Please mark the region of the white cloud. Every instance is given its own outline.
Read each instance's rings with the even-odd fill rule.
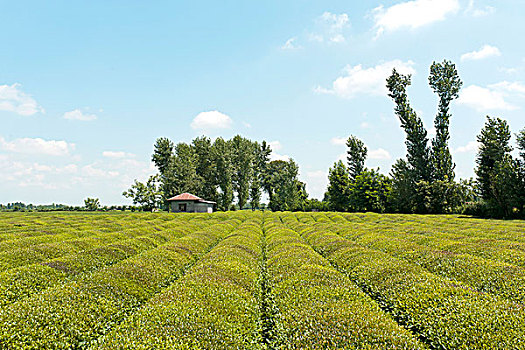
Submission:
[[[513,82],[503,81],[501,82],[489,85],[489,88],[499,91],[510,93],[514,93],[525,96],[525,85],[519,82]]]
[[[250,128],[253,126],[249,123],[244,121],[242,123],[246,128]]]
[[[281,145],[280,141],[274,140],[276,141],[272,141],[268,142],[268,145],[271,147],[272,151],[277,151],[281,149],[282,147],[282,143]]]
[[[335,32],[337,32],[341,30],[346,26],[348,25],[349,21],[348,15],[345,13],[339,15],[328,12],[324,12],[320,17],[320,21],[321,21],[328,24],[330,28],[330,31]]]
[[[350,24],[348,15],[345,13],[340,14],[336,14],[329,12],[324,12],[321,16],[316,19],[317,28],[315,32],[309,34],[309,40],[311,41],[322,42],[341,43],[346,41],[344,34],[346,29]]]
[[[281,49],[286,50],[293,50],[300,49],[301,47],[301,46],[297,44],[297,37],[293,37],[289,39],[288,39],[282,47],[281,45]]]
[[[109,158],[101,157],[92,163],[83,164],[81,159],[75,159],[75,157],[61,158],[44,158],[39,155],[26,155],[22,157],[17,153],[0,153],[0,192],[5,200],[19,200],[34,203],[54,203],[82,204],[83,199],[89,196],[99,197],[103,204],[120,203],[132,203],[121,194],[125,189],[129,188],[135,179],[144,182],[151,175],[157,173],[154,164],[149,161],[140,161],[128,158]],[[65,164],[64,160],[69,160]]]
[[[330,141],[332,145],[346,145],[346,143],[347,139],[343,137],[336,137],[332,138],[331,141]]]
[[[98,118],[97,117],[97,116],[93,114],[84,114],[81,110],[77,109],[74,110],[69,112],[64,113],[63,118],[66,119],[72,120],[87,121],[92,121]]]
[[[328,184],[328,172],[324,170],[319,170],[315,171],[309,171],[302,177],[306,184],[306,188],[307,192],[311,197],[315,198],[322,199],[325,191],[326,191]]]
[[[386,86],[386,79],[391,74],[393,67],[403,74],[415,74],[414,62],[410,61],[404,62],[400,60],[394,60],[379,64],[374,67],[364,68],[361,64],[354,66],[349,65],[344,69],[345,75],[338,77],[332,84],[332,88],[328,89],[320,87],[315,88],[315,92],[333,94],[345,98],[352,98],[359,94],[387,96],[388,92]]]
[[[11,152],[23,154],[41,155],[60,156],[65,156],[70,154],[75,149],[75,145],[62,140],[46,140],[39,138],[21,138],[11,141],[7,141],[0,136],[0,149]]]
[[[488,15],[494,12],[495,8],[491,6],[486,6],[482,8],[476,8],[475,5],[475,1],[473,0],[469,0],[469,3],[465,12],[466,13],[474,17],[479,17]]]
[[[332,36],[330,39],[331,42],[337,43],[341,43],[345,41],[345,39],[343,35],[342,34],[339,34]]]
[[[225,114],[217,111],[200,112],[193,120],[190,125],[192,129],[206,131],[210,131],[218,129],[226,129],[231,128],[233,122],[231,118]]]
[[[269,157],[270,161],[279,160],[287,161],[291,158],[287,155],[283,155],[276,152],[282,149],[282,145],[280,141],[274,140],[276,141],[272,141],[268,142],[268,144],[271,148],[272,152]]]
[[[491,57],[496,57],[501,56],[501,54],[500,50],[496,47],[489,45],[484,45],[482,48],[477,51],[470,52],[466,53],[461,56],[461,61],[474,60],[479,60]]]
[[[498,71],[508,74],[512,74],[513,75],[518,73],[521,69],[522,68],[512,67],[498,67]]]
[[[378,149],[369,151],[368,154],[368,158],[370,159],[383,160],[387,160],[391,159],[391,157],[390,153],[386,150],[382,148],[380,148]]]
[[[119,175],[118,171],[107,170],[96,167],[94,164],[90,164],[85,166],[81,168],[81,173],[83,176],[101,178],[111,178],[115,177]]]
[[[467,145],[456,148],[453,152],[454,153],[469,153],[476,152],[478,149],[479,145],[477,141],[471,141],[467,143]]]
[[[390,32],[405,28],[414,29],[436,22],[444,20],[447,15],[456,13],[459,9],[460,5],[458,0],[414,0],[400,3],[386,8],[382,5],[373,10],[374,26],[377,37],[385,32]]]
[[[46,165],[46,164],[35,163],[32,165],[27,167],[27,168],[30,172],[33,170],[37,172],[41,172],[55,174],[69,174],[76,173],[79,167],[75,164],[70,164],[63,166]]]
[[[364,129],[371,127],[369,126],[371,125],[367,122],[362,122],[361,124],[360,122],[360,127]]]
[[[310,41],[321,42],[325,41],[324,40],[324,37],[322,35],[318,34],[310,33],[308,37]]]
[[[272,152],[269,157],[270,161],[280,160],[285,161],[291,160],[289,159],[291,158],[287,155],[282,155],[275,152]]]
[[[493,84],[486,88],[475,85],[471,85],[463,89],[458,100],[458,104],[464,105],[472,108],[480,112],[483,112],[489,110],[514,110],[518,108],[505,100],[505,89],[497,84]],[[514,85],[513,87],[506,87],[509,89],[517,89]]]
[[[127,153],[122,151],[105,151],[102,153],[103,157],[110,158],[125,158],[134,157],[135,155],[131,153]]]
[[[44,109],[29,95],[20,90],[21,85],[17,83],[10,85],[0,85],[0,111],[7,111],[17,113],[17,114],[27,116],[35,114],[39,112],[44,113]]]

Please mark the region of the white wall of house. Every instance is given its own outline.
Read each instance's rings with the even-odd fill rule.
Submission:
[[[183,212],[212,213],[213,211],[213,203],[206,203],[191,201],[172,201],[170,204],[170,212]],[[185,211],[181,210],[181,206],[186,205]]]

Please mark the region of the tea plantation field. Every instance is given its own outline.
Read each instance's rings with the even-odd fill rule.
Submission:
[[[376,214],[232,212],[208,214],[123,213],[0,213],[0,349],[525,349],[525,222],[485,220],[452,216],[386,215]]]

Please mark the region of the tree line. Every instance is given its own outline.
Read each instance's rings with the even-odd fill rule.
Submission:
[[[137,181],[123,195],[129,198],[146,209],[158,207],[167,207],[167,200],[175,195],[187,192],[217,203],[217,209],[223,211],[235,209],[260,208],[262,194],[266,193],[269,199],[268,207],[272,210],[305,210],[309,202],[304,183],[298,180],[299,166],[292,160],[270,160],[271,148],[267,141],[258,142],[237,135],[227,141],[220,137],[212,141],[209,137],[203,136],[193,139],[191,143],[174,143],[166,137],[158,138],[155,143],[152,160],[158,170],[158,174],[150,177],[145,184]]]
[[[398,159],[392,167],[389,177],[381,174],[378,169],[369,169],[364,166],[367,154],[367,149],[363,142],[353,135],[347,139],[347,162],[338,161],[329,169],[329,184],[324,200],[331,210],[346,211],[365,211],[415,213],[456,213],[460,212],[482,216],[503,217],[525,217],[525,128],[517,134],[517,146],[520,151],[520,157],[515,159],[511,154],[513,148],[510,144],[511,132],[507,122],[500,118],[487,116],[486,123],[477,138],[479,148],[476,158],[476,179],[455,181],[455,167],[448,144],[450,137],[449,128],[451,116],[450,105],[453,100],[458,98],[462,83],[455,66],[452,62],[446,60],[431,64],[428,81],[431,88],[438,98],[438,110],[434,120],[435,136],[431,141],[422,121],[410,104],[406,88],[411,85],[411,76],[400,74],[394,68],[386,83],[390,97],[395,105],[395,113],[399,119],[406,136],[405,143],[407,151],[406,159]]]

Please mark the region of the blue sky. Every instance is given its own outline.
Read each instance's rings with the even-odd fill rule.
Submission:
[[[155,139],[164,135],[176,142],[187,142],[199,135],[230,137],[238,133],[252,139],[272,142],[275,159],[290,157],[297,161],[310,196],[321,198],[326,188],[328,168],[345,154],[344,140],[352,133],[362,139],[370,149],[367,165],[388,173],[393,162],[405,155],[404,136],[383,85],[392,66],[414,75],[409,97],[431,134],[437,99],[426,83],[431,62],[452,59],[464,83],[459,99],[452,104],[451,142],[457,177],[466,178],[474,175],[476,139],[487,115],[505,117],[514,133],[525,127],[525,47],[519,39],[524,30],[525,2],[516,0],[499,1],[479,0],[350,1],[150,1],[0,1],[0,198],[0,202],[54,203],[81,204],[87,196],[100,198],[102,204],[129,203],[121,194],[135,179],[144,180],[156,171],[149,161]]]

